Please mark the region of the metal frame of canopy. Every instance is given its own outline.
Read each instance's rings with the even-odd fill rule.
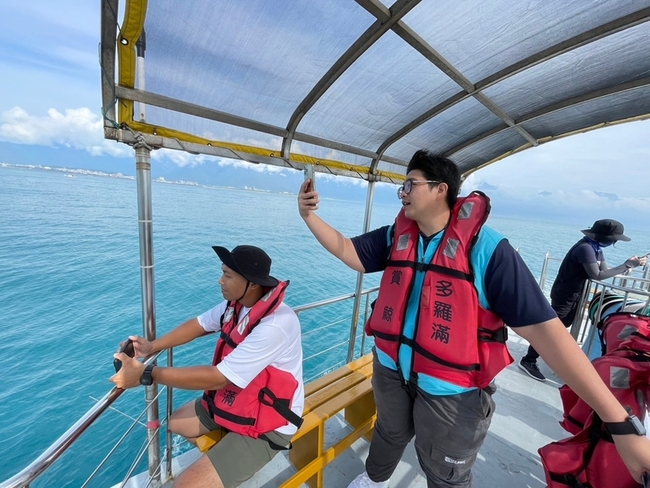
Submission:
[[[490,88],[516,75],[557,57],[650,21],[650,2],[639,2],[644,8],[580,33],[522,59],[474,83],[440,54],[402,19],[420,4],[422,0],[398,0],[389,9],[377,0],[357,0],[358,4],[376,19],[318,81],[297,106],[284,127],[276,126],[136,88],[136,44],[143,30],[147,6],[147,0],[127,1],[124,19],[119,34],[117,28],[118,0],[103,0],[102,5],[102,41],[101,60],[103,75],[102,91],[106,137],[128,143],[133,141],[118,128],[125,125],[141,134],[151,147],[163,147],[244,160],[255,163],[272,164],[299,169],[305,165],[314,164],[316,170],[374,181],[398,182],[403,175],[380,171],[381,161],[405,168],[408,158],[387,156],[386,152],[391,146],[422,125],[467,99],[472,98],[501,120],[501,124],[441,151],[452,158],[471,146],[475,146],[506,131],[514,131],[520,136],[498,154],[460,164],[462,171],[466,174],[515,152],[580,131],[590,130],[608,124],[648,117],[648,112],[615,119],[607,118],[607,113],[597,122],[562,133],[548,133],[541,137],[533,135],[526,124],[567,108],[605,98],[615,100],[616,96],[650,86],[650,77],[628,81],[560,101],[514,118],[484,92]],[[346,71],[374,44],[390,30],[423,56],[423,61],[434,65],[459,86],[460,90],[434,107],[423,107],[420,115],[390,135],[374,151],[298,131],[301,120]],[[192,134],[153,125],[134,119],[135,102],[252,130],[282,138],[282,146],[280,150],[222,141],[211,140]],[[317,146],[368,158],[372,161],[367,167],[290,152],[293,141],[303,142]],[[120,68],[115,82],[116,47]]]
[[[134,146],[136,153],[136,164],[140,242],[143,328],[146,338],[153,339],[156,334],[153,264],[150,153],[153,148],[165,148],[296,169],[312,166],[315,171],[364,179],[369,181],[363,229],[368,231],[376,181],[396,183],[403,180],[409,154],[391,155],[386,152],[414,131],[467,100],[472,100],[497,122],[479,133],[468,133],[464,139],[447,147],[444,133],[439,133],[431,149],[457,160],[464,176],[511,154],[562,137],[612,124],[650,117],[650,102],[637,107],[630,100],[630,93],[650,94],[650,77],[643,77],[643,66],[637,76],[607,86],[585,91],[516,116],[511,114],[485,92],[503,82],[559,57],[634,28],[650,21],[650,0],[637,1],[643,8],[570,36],[551,46],[547,46],[492,73],[475,82],[449,61],[404,21],[404,17],[424,2],[420,0],[398,0],[389,8],[377,0],[355,0],[358,4],[375,19],[319,79],[295,108],[283,127],[144,90],[144,45],[135,48],[143,33],[148,4],[146,0],[126,0],[122,25],[118,30],[119,0],[102,0],[100,61],[102,73],[102,101],[105,137]],[[423,62],[434,66],[458,87],[457,91],[433,106],[422,106],[418,116],[391,133],[376,147],[371,149],[298,130],[305,116],[355,63],[389,31],[396,35],[422,56]],[[145,122],[144,107],[136,119],[135,103],[254,131],[282,139],[281,148],[262,147],[224,140],[213,140],[190,133]],[[371,161],[367,166],[292,151],[293,142],[302,142],[321,148],[363,157]],[[354,350],[363,281],[361,272],[357,277],[348,356],[351,361]],[[149,432],[149,471],[154,476],[159,456],[159,441],[152,428]],[[573,123],[553,131],[534,127],[534,122],[553,123],[552,116],[575,116]],[[596,117],[578,117],[599,107],[593,104],[617,101],[620,96],[628,97],[623,108],[599,111]],[[157,409],[148,412],[148,424],[155,425],[158,421]],[[151,403],[156,396],[156,385],[147,388],[146,399]],[[399,172],[381,170],[380,163],[386,163]],[[565,110],[582,105],[584,110],[570,113]],[[467,150],[474,154],[463,158]]]

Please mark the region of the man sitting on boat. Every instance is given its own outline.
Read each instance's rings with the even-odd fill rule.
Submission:
[[[606,422],[627,424],[629,415],[609,391],[550,306],[524,262],[504,237],[483,225],[489,214],[489,199],[479,191],[458,199],[461,182],[459,169],[451,160],[418,150],[409,163],[404,183],[397,192],[403,206],[394,223],[349,240],[315,214],[320,198],[307,179],[302,185],[298,196],[299,213],[322,246],[359,273],[383,271],[379,294],[365,331],[375,337],[372,384],[377,408],[377,421],[364,471],[348,487],[386,488],[408,442],[415,436],[415,449],[430,488],[469,488],[472,480],[471,469],[487,433],[494,410],[492,381],[497,373],[513,361],[506,348],[506,323],[532,344],[546,361]],[[641,435],[617,435],[614,442],[635,479],[650,469],[650,440]]]
[[[190,390],[205,390],[203,397],[186,404],[174,412],[169,421],[169,429],[194,443],[199,436],[215,430],[222,430],[225,436],[175,480],[174,487],[235,487],[256,473],[280,451],[289,447],[291,439],[301,422],[304,398],[300,323],[296,315],[283,301],[287,283],[270,276],[271,260],[263,250],[253,246],[238,246],[231,252],[223,247],[213,246],[222,262],[222,275],[219,281],[224,301],[198,317],[190,319],[164,336],[151,342],[137,336],[132,336],[136,357],[147,357],[159,351],[184,344],[211,332],[219,333],[212,366],[170,367],[147,366],[123,353],[115,355],[124,365],[111,379],[120,389],[155,383]]]
[[[585,236],[572,246],[565,256],[562,262],[551,290],[551,305],[566,328],[571,326],[577,312],[582,292],[587,279],[598,280],[608,279],[636,267],[645,265],[647,261],[646,256],[632,256],[623,263],[615,267],[609,268],[606,262],[602,249],[620,241],[631,241],[629,237],[624,234],[624,227],[622,223],[612,219],[603,219],[595,221],[591,228],[581,231]],[[541,382],[546,379],[537,366],[536,361],[540,354],[530,345],[527,353],[521,360],[519,365],[529,376]]]

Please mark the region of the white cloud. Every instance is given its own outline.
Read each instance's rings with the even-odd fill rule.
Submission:
[[[152,159],[157,160],[162,160],[167,159],[174,163],[180,167],[194,167],[210,161],[218,161],[217,157],[206,155],[196,155],[188,153],[184,151],[165,149],[163,148],[152,152],[151,155]]]
[[[262,173],[271,173],[276,174],[285,172],[285,168],[276,166],[261,164],[250,163],[245,161],[239,160],[233,160],[223,159],[218,163],[223,166],[231,165],[236,168],[242,168],[251,170]]]
[[[49,109],[46,117],[30,115],[19,106],[5,112],[0,115],[0,141],[21,144],[49,146],[53,147],[60,146],[83,150],[94,156],[106,155],[118,157],[127,157],[132,155],[132,150],[125,145],[103,139],[103,124],[100,116],[91,112],[89,108],[67,109],[62,113],[54,109]]]
[[[650,120],[614,126],[576,135],[521,152],[469,175],[463,185],[463,195],[474,189],[481,189],[493,199],[495,211],[512,213],[534,211],[542,215],[546,212],[552,212],[557,215],[570,210],[591,218],[602,218],[603,214],[626,221],[646,222],[650,215],[650,199],[648,195],[647,161],[650,157],[650,139],[646,136],[650,130]]]
[[[103,132],[103,123],[101,117],[87,108],[65,109],[63,113],[53,108],[49,109],[46,116],[31,115],[20,106],[0,114],[0,141],[28,145],[37,145],[53,147],[61,146],[85,151],[94,156],[133,157],[133,150],[127,145],[104,139]],[[157,160],[168,160],[181,167],[194,167],[206,163],[215,163],[221,166],[231,166],[268,174],[284,175],[289,170],[282,167],[255,163],[206,155],[197,155],[177,150],[161,149],[152,152],[152,159]],[[319,174],[318,178],[361,184],[363,182],[326,174]],[[246,144],[255,145],[260,141],[248,140]]]
[[[647,164],[650,157],[650,120],[645,120],[606,127],[554,141],[520,152],[471,174],[463,188],[469,189],[478,186],[477,182],[487,182],[492,185],[510,185],[522,188],[521,193],[531,189],[552,191],[561,189],[570,192],[586,190],[615,193],[644,199],[648,192]]]

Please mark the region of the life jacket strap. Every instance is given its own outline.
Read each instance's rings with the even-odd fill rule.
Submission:
[[[412,268],[417,271],[433,271],[470,282],[474,282],[474,276],[470,273],[465,273],[461,271],[434,264],[401,260],[389,260],[387,262],[387,267],[403,267]]]
[[[239,345],[233,341],[229,334],[227,334],[222,330],[220,333],[220,339],[221,339],[230,347],[234,349]]]
[[[589,444],[584,452],[582,468],[575,474],[570,473],[564,474],[549,472],[551,480],[564,484],[572,488],[592,488],[589,483],[584,484],[578,480],[578,476],[585,471],[591,460],[598,442],[602,440],[612,443],[614,442],[610,434],[604,430],[602,421],[598,415],[594,413],[592,422],[589,428]]]
[[[373,336],[383,340],[394,342],[400,342],[401,336],[397,334],[389,334],[378,331],[374,330],[376,329],[371,329]]]
[[[480,371],[481,367],[479,363],[477,363],[466,365],[450,362],[435,355],[425,349],[412,339],[402,338],[401,342],[406,344],[412,347],[413,351],[430,360],[447,367],[463,371]]]
[[[279,399],[275,396],[271,390],[267,388],[263,388],[259,391],[258,400],[264,405],[272,407],[279,414],[289,422],[299,428],[305,420],[289,408],[289,400]]]
[[[562,475],[555,473],[548,473],[552,481],[566,485],[572,488],[591,488],[591,484],[584,484],[579,481],[575,475],[571,474],[562,474]]]
[[[260,435],[259,438],[267,442],[271,448],[272,449],[278,451],[284,450],[288,450],[292,449],[293,446],[291,442],[286,446],[282,446],[274,442],[265,434],[264,435]]]
[[[581,429],[582,429],[585,427],[584,423],[581,422],[569,414],[566,415],[566,420],[573,424]]]
[[[255,425],[256,421],[255,418],[239,416],[218,408],[214,402],[216,391],[209,395],[204,393],[203,397],[206,401],[211,414],[213,416],[219,417],[230,422],[241,425]]]
[[[496,330],[491,330],[479,327],[478,330],[478,340],[484,342],[495,342],[505,344],[508,338],[508,331],[506,327],[502,327]]]

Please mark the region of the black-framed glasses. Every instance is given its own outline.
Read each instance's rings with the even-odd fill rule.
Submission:
[[[440,184],[440,181],[432,180],[418,180],[406,179],[403,184],[403,185],[398,188],[397,192],[398,198],[402,198],[403,195],[408,195],[412,190],[414,185],[424,184],[428,183],[435,184]]]

